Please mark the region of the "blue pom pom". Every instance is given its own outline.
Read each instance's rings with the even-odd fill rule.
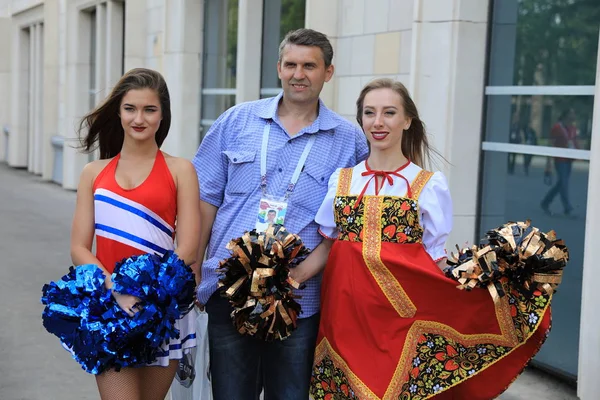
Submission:
[[[131,318],[121,309],[104,285],[105,278],[103,272],[95,265],[83,265],[76,268],[71,267],[69,273],[56,282],[51,282],[43,287],[42,302],[46,307],[42,315],[44,327],[51,333],[57,336],[87,372],[97,374],[111,368],[118,370],[124,367],[147,364],[154,361],[162,343],[180,335],[174,323],[188,312],[193,305],[194,279],[191,269],[170,250],[162,257],[151,254],[130,257],[118,263],[112,276],[113,284],[112,290],[140,298],[143,308]]]

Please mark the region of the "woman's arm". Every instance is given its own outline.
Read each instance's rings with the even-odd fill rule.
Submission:
[[[179,258],[189,265],[191,264],[193,269],[197,268],[197,260],[198,246],[200,239],[200,207],[198,181],[195,169],[189,160],[178,158],[175,164],[176,174],[177,198],[177,216],[176,239],[177,246],[175,252]],[[197,274],[195,269],[194,273]]]
[[[94,264],[100,267],[103,271],[106,277],[105,286],[110,289],[112,285],[110,274],[91,251],[93,242],[95,228],[94,211],[93,184],[99,169],[98,163],[90,163],[85,166],[81,174],[77,192],[77,197],[75,210],[72,223],[70,244],[71,258],[74,265]]]
[[[200,232],[200,237],[196,261],[198,272],[196,276],[196,285],[200,284],[201,278],[201,267],[210,238],[212,229],[218,208],[210,203],[200,200],[200,219],[201,223]]]
[[[330,239],[324,239],[311,253],[308,257],[295,268],[290,269],[290,277],[299,283],[303,283],[318,274],[325,268],[332,245],[334,241]]]
[[[448,267],[447,262],[447,258],[445,257],[436,262],[437,266],[443,271]]]

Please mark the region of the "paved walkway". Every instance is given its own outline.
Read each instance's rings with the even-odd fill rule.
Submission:
[[[22,170],[14,170],[0,163],[0,254],[2,258],[0,265],[0,394],[1,400],[82,400],[98,398],[94,378],[83,371],[60,346],[57,339],[44,331],[41,322],[42,306],[39,301],[43,284],[62,276],[70,265],[69,246],[69,232],[76,194],[64,190],[56,185],[44,182]],[[526,371],[500,399],[506,400],[537,399],[555,400],[576,399],[575,390],[539,371]]]

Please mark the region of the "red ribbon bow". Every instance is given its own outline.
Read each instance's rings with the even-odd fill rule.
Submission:
[[[367,176],[371,175],[371,177],[367,182],[364,187],[357,199],[357,201],[354,206],[356,209],[361,202],[368,187],[372,180],[375,179],[375,195],[379,195],[379,191],[384,187],[386,180],[390,186],[393,186],[393,176],[401,178],[406,182],[407,186],[407,195],[410,199],[412,197],[412,193],[411,189],[410,184],[406,178],[402,174],[398,173],[405,168],[411,163],[409,159],[404,165],[393,171],[372,170],[369,166],[367,161],[365,161],[365,165],[366,169],[362,174],[362,176]],[[380,186],[378,181],[376,177],[382,177],[381,184]]]

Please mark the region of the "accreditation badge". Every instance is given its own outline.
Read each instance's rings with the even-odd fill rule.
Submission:
[[[264,232],[271,224],[284,224],[285,218],[287,211],[288,203],[282,198],[276,198],[269,196],[264,196],[260,201],[256,221],[255,228],[257,232]]]

